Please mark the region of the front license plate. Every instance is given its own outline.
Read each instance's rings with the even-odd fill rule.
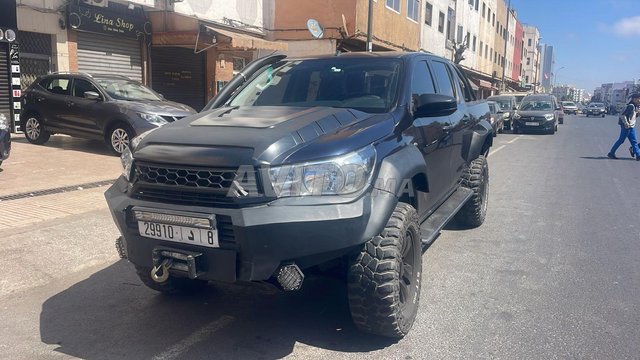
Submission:
[[[139,221],[138,226],[139,232],[141,236],[156,239],[183,243],[211,247],[219,247],[218,236],[217,229],[204,229],[181,226],[164,224],[144,221]]]
[[[528,126],[539,126],[539,123],[535,122],[525,122],[525,125]]]

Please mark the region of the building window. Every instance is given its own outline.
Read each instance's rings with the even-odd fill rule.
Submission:
[[[386,6],[391,9],[399,13],[400,11],[400,0],[386,0]]]
[[[420,0],[407,0],[407,17],[415,21],[418,21]]]
[[[448,8],[447,27],[447,39],[451,41],[455,41],[455,13],[453,9],[452,8]]]
[[[475,1],[475,5],[474,7],[476,11],[479,11],[479,0],[477,0]]]
[[[532,45],[532,40],[530,37],[528,40],[528,46],[531,47]]]
[[[486,8],[486,4],[487,3],[483,2],[482,9],[482,17],[485,18]]]
[[[493,62],[494,62],[493,58],[493,54],[494,54],[493,48],[491,48],[490,51],[490,55],[489,60]]]
[[[474,6],[474,0],[468,0],[469,6],[472,7]]]
[[[432,24],[432,19],[433,5],[428,2],[426,2],[425,23],[425,24],[431,26]]]
[[[491,18],[491,10],[489,7],[488,11],[487,16],[488,14],[487,19],[487,20],[490,24]]]
[[[496,33],[499,34],[500,34],[500,24],[498,20],[496,28]]]
[[[438,31],[441,33],[445,32],[444,31],[445,15],[443,12],[439,12],[439,16]]]
[[[457,37],[456,41],[458,42],[456,43],[462,43],[463,41],[463,32],[464,34],[463,26],[458,26]]]
[[[479,52],[479,56],[482,57],[483,53],[483,47],[484,45],[482,41],[480,41]]]
[[[234,74],[236,74],[242,70],[245,66],[246,65],[246,61],[245,58],[235,57],[233,59],[233,70]]]
[[[472,47],[472,51],[475,52],[476,50],[476,44],[477,38],[474,34],[473,38]]]
[[[525,79],[526,83],[529,83],[529,76],[525,76]]]
[[[496,14],[494,12],[492,15],[492,26],[495,26],[496,22],[495,18]]]
[[[488,57],[489,50],[488,49],[488,44],[485,44],[485,59],[489,58]]]
[[[531,61],[531,59],[529,56],[527,59],[527,65],[530,65]]]

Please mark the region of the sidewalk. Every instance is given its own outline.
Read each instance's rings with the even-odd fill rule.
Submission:
[[[39,146],[28,143],[22,134],[14,134],[11,156],[4,162],[0,171],[0,196],[23,193],[108,180],[115,180],[121,173],[120,159],[116,156],[110,154],[104,144],[100,142],[74,138],[62,135],[54,135],[45,145]],[[4,208],[7,204],[1,204],[0,208]]]

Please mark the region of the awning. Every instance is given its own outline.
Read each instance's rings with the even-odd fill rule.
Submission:
[[[286,51],[288,48],[287,44],[283,42],[270,41],[262,39],[258,37],[247,34],[234,32],[214,27],[207,25],[203,25],[206,29],[216,34],[216,43],[222,45],[227,45],[233,48],[252,50],[273,50]]]
[[[494,89],[495,89],[492,84],[491,82],[479,79],[479,86],[483,88]]]

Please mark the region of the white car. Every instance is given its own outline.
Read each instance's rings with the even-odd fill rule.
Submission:
[[[564,113],[567,114],[572,114],[576,115],[578,113],[578,109],[577,105],[573,102],[569,101],[562,101],[562,105]]]

